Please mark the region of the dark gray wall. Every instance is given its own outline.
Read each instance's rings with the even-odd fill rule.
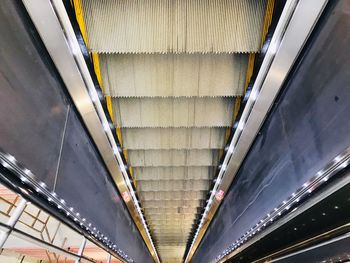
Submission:
[[[290,79],[286,84],[277,104],[273,109],[262,128],[261,133],[256,139],[232,185],[192,260],[193,263],[213,262],[220,253],[257,223],[263,217],[300,187],[328,162],[350,145],[350,26],[350,1],[334,1],[333,6],[328,9],[328,13],[321,21],[308,46],[303,58],[296,67]]]
[[[64,87],[34,30],[22,6],[17,1],[7,0],[2,0],[0,6],[0,147],[3,151],[12,155],[21,163],[35,174],[37,180],[45,182],[49,189],[54,191],[85,218],[99,228],[101,232],[107,234],[126,253],[137,262],[153,262],[152,258],[110,178],[97,152],[86,131],[81,123],[75,110],[64,91]]]

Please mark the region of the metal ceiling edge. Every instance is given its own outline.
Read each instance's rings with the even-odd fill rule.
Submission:
[[[282,14],[275,31],[247,103],[229,146],[214,187],[212,191],[205,210],[195,234],[185,259],[185,263],[190,262],[216,213],[223,199],[218,199],[214,196],[219,192],[226,193],[235,177],[238,170],[250,148],[253,142],[289,72],[298,56],[316,23],[328,0],[319,1],[315,4],[307,1],[288,0],[283,10]]]
[[[160,262],[159,258],[151,237],[140,207],[127,174],[122,158],[119,152],[108,122],[93,83],[86,64],[64,6],[61,1],[37,0],[23,0],[24,5],[39,33],[50,55],[66,86],[69,93],[101,155],[112,178],[121,194],[126,192],[129,197],[129,201],[124,198],[125,203],[151,254],[155,262]]]

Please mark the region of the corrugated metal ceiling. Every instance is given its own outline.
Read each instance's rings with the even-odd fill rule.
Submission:
[[[203,53],[222,52],[230,53],[237,52],[257,52],[259,47],[265,5],[265,1],[247,0],[140,0],[83,0],[90,48],[94,51],[106,53],[187,53],[199,52]]]
[[[128,151],[131,167],[171,167],[171,169],[163,169],[134,169],[134,176],[138,178],[138,170],[144,174],[148,172],[153,174],[148,178],[157,178],[157,173],[162,174],[161,178],[178,178],[179,174],[184,176],[185,173],[199,176],[199,173],[203,174],[203,170],[190,169],[186,169],[187,167],[196,166],[202,167],[209,166],[214,166],[218,165],[219,160],[218,158],[219,154],[218,150],[212,149],[196,150],[193,149],[189,150],[130,150]],[[205,170],[206,174],[209,170]]]
[[[188,127],[186,128],[129,128],[121,129],[121,132],[123,140],[123,147],[127,149],[138,150],[142,150],[161,149],[165,150],[174,149],[222,149],[224,146],[224,139],[226,128],[200,128]]]
[[[187,181],[200,180],[212,180],[214,176],[214,167],[210,168],[206,167],[206,165],[200,166],[187,166],[185,165],[177,167],[141,167],[133,168],[133,174],[135,179],[139,181],[164,181],[177,180],[184,181],[189,180]]]
[[[90,50],[100,53],[101,72],[105,95],[112,96],[115,125],[120,128],[123,146],[127,150],[129,163],[133,168],[133,175],[143,208],[159,253],[163,262],[181,262],[190,232],[197,214],[204,203],[219,160],[220,150],[224,148],[226,129],[232,125],[235,97],[243,95],[248,54],[228,54],[234,52],[256,52],[259,46],[266,0],[255,1],[251,0],[123,0],[83,0],[88,39]]]
[[[113,98],[114,112],[117,126],[124,128],[134,128],[161,127],[163,128],[172,127],[176,128],[181,127],[227,127],[231,126],[232,120],[232,115],[234,103],[234,99],[227,97],[203,98],[193,97],[191,98]]]
[[[247,56],[238,54],[208,54],[204,55],[200,54],[156,54],[152,55],[134,54],[102,54],[100,58],[105,90],[106,94],[115,97],[189,97],[196,96],[203,97],[226,96],[238,96],[242,95],[242,89],[245,79],[247,60]]]

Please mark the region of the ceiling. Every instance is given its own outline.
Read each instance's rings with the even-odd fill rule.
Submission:
[[[112,97],[113,111],[115,124],[121,131],[122,146],[128,155],[128,160],[145,215],[162,262],[181,262],[194,220],[203,206],[220,157],[220,153],[225,144],[225,134],[232,125],[235,99],[243,94],[249,53],[257,52],[260,44],[266,1],[243,0],[82,0],[89,51],[99,53],[102,81],[105,95]]]

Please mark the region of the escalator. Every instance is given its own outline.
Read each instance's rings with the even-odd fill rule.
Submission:
[[[350,114],[350,56],[346,50],[350,43],[350,2],[346,0],[309,2],[302,0],[217,1],[153,0],[142,1],[82,0],[64,1],[30,0],[16,1],[4,0],[0,5],[0,122],[0,182],[7,196],[11,192],[11,200],[2,198],[15,208],[23,198],[27,204],[20,213],[29,214],[30,208],[42,211],[84,240],[80,248],[77,241],[69,248],[52,243],[40,236],[32,238],[17,223],[11,224],[11,212],[0,212],[6,215],[0,225],[0,241],[4,238],[6,257],[11,254],[12,235],[42,246],[59,263],[63,256],[79,261],[104,262],[299,262],[343,262],[349,259],[349,210]],[[24,250],[12,249],[22,255]]]

